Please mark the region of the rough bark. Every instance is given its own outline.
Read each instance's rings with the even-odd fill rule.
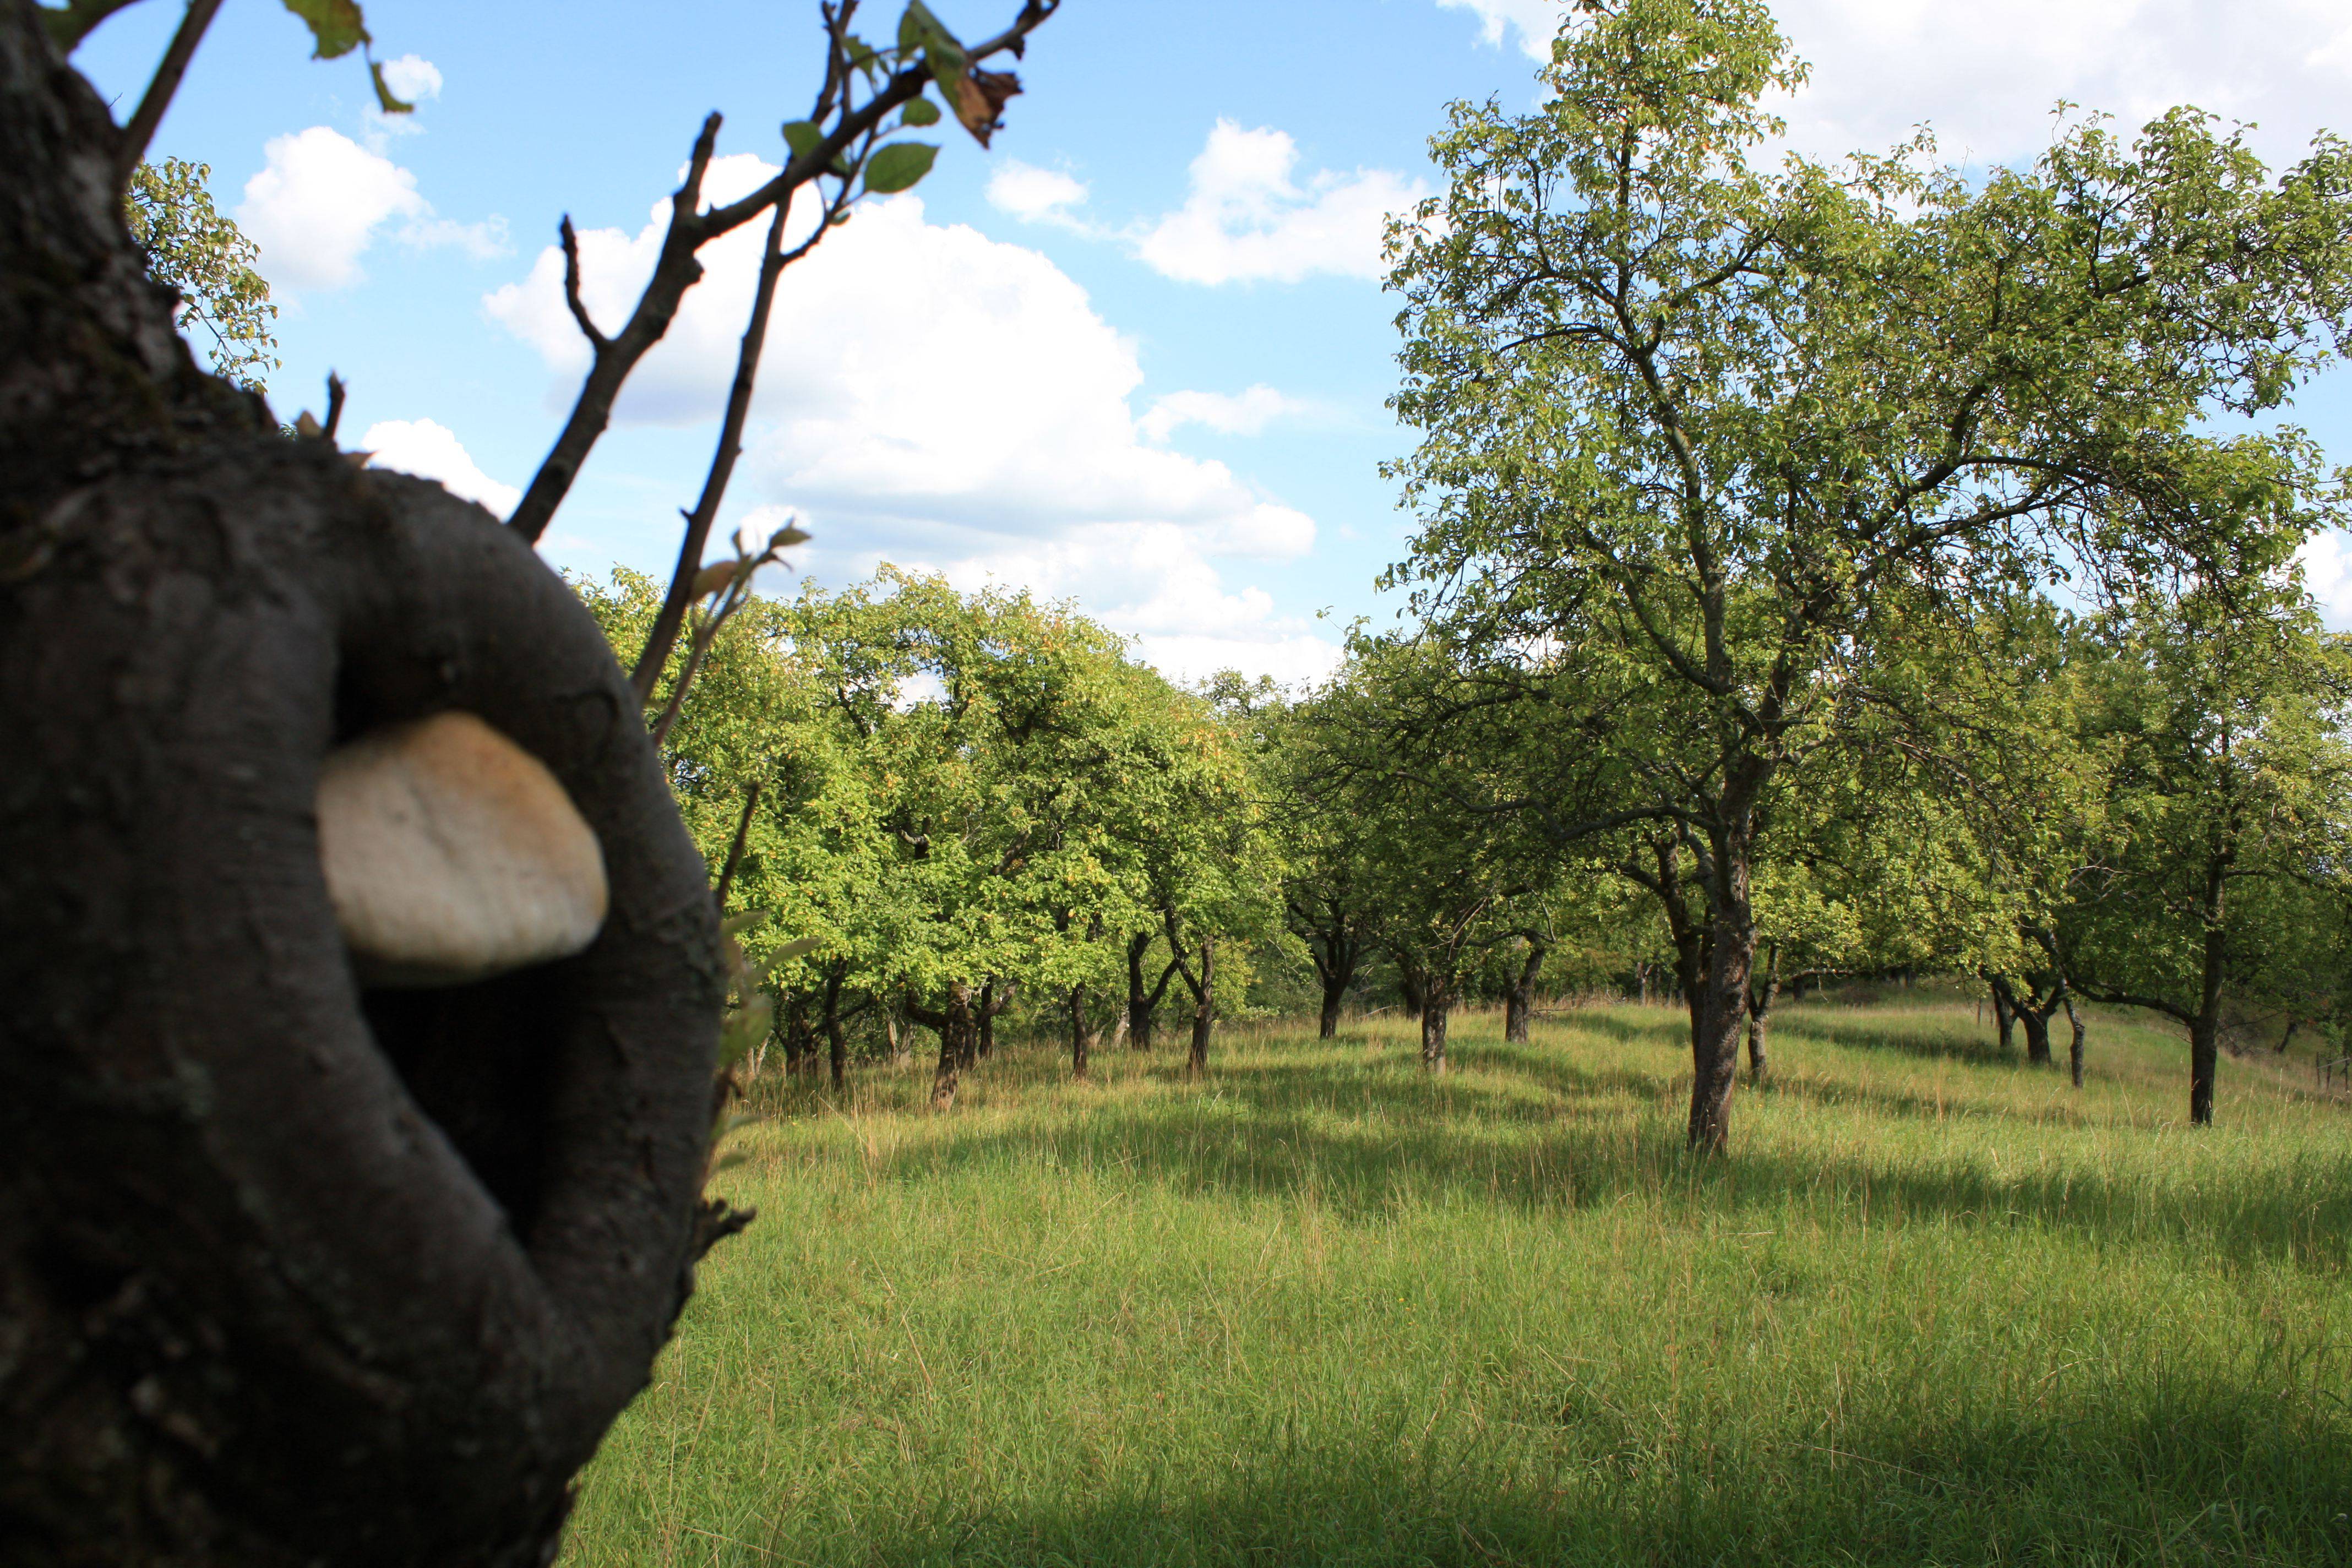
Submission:
[[[952,1110],[961,1071],[972,1055],[975,1026],[972,989],[968,982],[959,981],[950,984],[944,1006],[937,1008],[927,1007],[910,996],[906,999],[905,1011],[912,1021],[937,1031],[940,1044],[930,1100],[934,1110]]]
[[[1189,1076],[1198,1077],[1205,1074],[1214,1016],[1214,940],[1204,936],[1199,944],[1200,972],[1198,984],[1192,987],[1195,998],[1187,1068]]]
[[[552,1556],[574,1473],[647,1373],[691,1283],[721,990],[714,904],[621,671],[575,597],[497,520],[426,482],[358,470],[323,441],[281,439],[264,404],[198,372],[122,229],[104,107],[51,50],[30,5],[0,1],[0,731],[11,739],[0,783],[0,1561],[16,1564],[530,1564]],[[447,991],[361,993],[343,952],[319,865],[313,795],[326,750],[367,728],[456,708],[478,713],[551,768],[600,838],[612,910],[596,944],[574,959]]]
[[[1528,1043],[1530,1037],[1535,984],[1549,950],[1549,945],[1530,934],[1527,955],[1507,994],[1506,1019],[1506,1040],[1514,1043]]]
[[[1751,1085],[1761,1085],[1769,1071],[1768,1037],[1771,1013],[1780,987],[1780,943],[1775,941],[1769,951],[1766,971],[1760,986],[1751,978],[1748,989],[1748,1056]]]
[[[1442,1075],[1447,1068],[1446,1053],[1449,1016],[1454,1004],[1452,988],[1439,977],[1433,975],[1429,978],[1423,996],[1421,1016],[1421,1060],[1424,1070]]]
[[[1129,993],[1126,1013],[1129,1039],[1132,1050],[1148,1053],[1152,1049],[1155,1013],[1178,967],[1172,961],[1163,968],[1156,984],[1147,987],[1143,979],[1143,963],[1157,934],[1147,931],[1131,936],[1127,946]]]
[[[2072,1086],[2077,1089],[2084,1087],[2085,1026],[2070,991],[2063,1001],[2071,1028],[2070,1068]]]
[[[827,1045],[831,1084],[837,1092],[845,1088],[847,1045],[840,1007],[840,998],[846,973],[845,964],[835,967],[828,972],[822,1000],[822,1024]]]

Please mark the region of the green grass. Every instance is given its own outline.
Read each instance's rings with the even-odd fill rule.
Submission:
[[[751,1158],[721,1184],[762,1217],[709,1261],[675,1344],[586,1477],[566,1564],[2119,1563],[2352,1563],[2352,1107],[2313,1100],[2263,1068],[2225,1061],[2214,1129],[2185,1127],[2185,1047],[2117,1018],[2095,1021],[2089,1088],[1997,1058],[1966,1005],[1785,1007],[1770,1088],[1738,1093],[1730,1158],[1707,1163],[1682,1154],[1688,1058],[1679,1014],[1629,1006],[1570,1014],[1506,1047],[1496,1018],[1457,1018],[1453,1074],[1425,1078],[1402,1026],[1360,1027],[1332,1046],[1295,1031],[1223,1035],[1209,1080],[1188,1085],[1170,1058],[1105,1058],[1097,1084],[1075,1086],[1045,1047],[1001,1055],[943,1118],[921,1110],[928,1072],[871,1070],[840,1105],[814,1089],[769,1087],[777,1118],[743,1137]]]

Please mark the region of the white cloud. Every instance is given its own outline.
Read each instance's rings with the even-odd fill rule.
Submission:
[[[1139,422],[1139,428],[1154,443],[1164,443],[1173,431],[1188,424],[1199,424],[1219,433],[1247,436],[1258,434],[1274,419],[1304,412],[1305,405],[1261,383],[1236,395],[1194,391],[1180,391],[1159,397]]]
[[[2296,553],[2303,567],[2305,585],[2327,619],[2339,626],[2352,619],[2352,539],[2341,531],[2331,530],[2315,535]]]
[[[1070,226],[1078,226],[1069,210],[1086,202],[1088,187],[1068,174],[1031,165],[1015,159],[1003,159],[992,174],[986,188],[987,200],[994,206],[1025,221],[1055,223]]]
[[[1963,7],[1929,0],[1780,0],[1773,8],[1797,55],[1813,65],[1811,85],[1794,100],[1778,106],[1790,121],[1789,145],[1817,159],[1892,146],[1921,121],[1932,123],[1947,157],[2006,163],[2030,159],[2049,142],[2051,110],[2060,98],[2114,114],[2127,131],[2179,102],[2261,123],[2252,144],[2273,165],[2299,159],[2318,127],[2344,128],[2344,93],[2352,78],[2352,37],[2339,0],[2235,0],[2228,5],[2175,0],[1987,0]],[[1528,56],[1544,60],[1564,7],[1558,0],[1438,0],[1478,14],[1487,43],[1514,38]]]
[[[967,584],[992,577],[1078,601],[1114,626],[1180,646],[1166,627],[1182,623],[1254,668],[1300,664],[1329,646],[1276,618],[1265,595],[1220,588],[1216,557],[1297,558],[1313,546],[1315,524],[1218,463],[1158,448],[1146,438],[1179,416],[1138,418],[1131,405],[1144,379],[1133,345],[1097,315],[1084,290],[1039,252],[929,219],[919,196],[872,202],[787,274],[777,297],[738,493],[748,502],[790,502],[807,514],[809,569],[835,582],[866,574],[881,560],[948,571]],[[703,424],[720,412],[753,290],[762,235],[757,223],[704,250],[706,276],[622,395],[614,417],[624,424]],[[589,357],[562,298],[562,253],[550,247],[525,278],[486,297],[487,313],[541,353],[567,396]],[[663,201],[639,233],[582,232],[583,301],[608,331],[625,319],[656,256],[669,209]],[[715,202],[755,187],[775,168],[741,154],[714,162],[706,184]],[[1242,421],[1265,412],[1265,397],[1247,393],[1215,405],[1222,416]],[[1163,602],[1182,584],[1181,614]]]
[[[1388,171],[1360,169],[1349,175],[1321,170],[1301,185],[1293,176],[1299,153],[1288,133],[1269,128],[1249,130],[1220,118],[1191,167],[1191,186],[1184,206],[1166,215],[1137,238],[1137,254],[1157,270],[1178,280],[1208,284],[1264,279],[1291,282],[1319,272],[1372,279],[1381,273],[1381,248],[1386,217],[1426,195],[1426,186]]]
[[[313,126],[298,133],[274,138],[265,145],[266,166],[248,182],[236,216],[240,228],[260,247],[262,273],[275,284],[298,289],[341,288],[359,278],[358,258],[370,245],[379,226],[394,216],[422,216],[431,210],[416,190],[415,174],[326,126]]]
[[[518,488],[492,479],[479,468],[451,430],[433,420],[425,419],[380,421],[371,426],[361,437],[358,449],[373,453],[369,466],[390,469],[440,481],[453,495],[481,504],[503,519],[511,512],[521,495]]]
[[[456,245],[482,258],[508,251],[505,220],[497,216],[468,226],[438,217],[417,190],[414,174],[326,126],[315,126],[265,144],[266,165],[248,181],[236,216],[239,226],[260,247],[260,270],[275,286],[295,290],[340,289],[361,279],[359,259],[388,221],[408,219],[394,234],[402,243],[419,247]]]
[[[1491,46],[1502,47],[1507,35],[1515,35],[1521,50],[1530,58],[1543,62],[1550,59],[1550,44],[1557,32],[1563,7],[1557,0],[1437,0],[1443,8],[1474,10],[1482,19],[1482,41]]]
[[[385,83],[395,97],[411,103],[439,98],[444,79],[438,68],[430,62],[413,53],[383,63],[382,69]]]

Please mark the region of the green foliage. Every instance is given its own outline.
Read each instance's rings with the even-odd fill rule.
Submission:
[[[1507,1048],[1492,1017],[1461,1021],[1447,1078],[1423,1076],[1403,1026],[1363,1027],[1320,1047],[1292,1030],[1230,1043],[1209,1085],[1116,1053],[1081,1087],[1044,1050],[1003,1056],[953,1119],[929,1115],[923,1074],[874,1072],[850,1095],[783,1092],[737,1174],[764,1219],[709,1262],[655,1381],[586,1472],[565,1561],[574,1568],[652,1563],[2336,1563],[2352,1544],[2352,1413],[2345,1406],[2352,1174],[2340,1108],[2298,1098],[2256,1068],[2224,1063],[2225,1131],[2191,1140],[2179,1131],[2179,1041],[2101,1015],[2092,1084],[2081,1094],[2000,1062],[1967,1004],[1864,1008],[1809,1003],[1779,1015],[1778,1084],[1753,1102],[1738,1152],[1708,1164],[1675,1153],[1680,1017],[1665,1007],[1583,1010]]]
[[[282,0],[283,6],[309,27],[314,45],[313,59],[340,58],[356,48],[367,51],[373,43],[357,0]],[[69,0],[62,7],[44,9],[43,18],[59,51],[70,54],[86,36],[109,16],[137,0]],[[385,114],[412,112],[415,105],[399,100],[388,88],[380,64],[368,52],[367,64],[379,107]]]
[[[142,163],[133,170],[124,203],[131,237],[143,256],[150,278],[176,290],[182,300],[177,318],[184,331],[197,325],[211,341],[204,347],[214,372],[252,391],[265,391],[267,373],[278,367],[270,324],[278,314],[268,284],[255,268],[258,248],[215,207],[208,186],[209,166],[168,158],[159,164]]]

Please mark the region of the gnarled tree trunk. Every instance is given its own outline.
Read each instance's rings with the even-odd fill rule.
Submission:
[[[630,688],[585,610],[517,536],[430,483],[358,469],[323,440],[280,438],[264,404],[196,371],[122,228],[106,110],[52,51],[32,5],[0,7],[0,708],[10,759],[0,777],[0,1562],[16,1564],[541,1564],[553,1554],[573,1474],[649,1373],[716,1217],[700,1207],[721,992],[715,912],[701,858],[680,826]],[[368,729],[451,709],[477,713],[551,767],[599,838],[611,910],[596,943],[575,958],[448,990],[362,993],[341,945],[320,870],[313,800],[327,750]]]

